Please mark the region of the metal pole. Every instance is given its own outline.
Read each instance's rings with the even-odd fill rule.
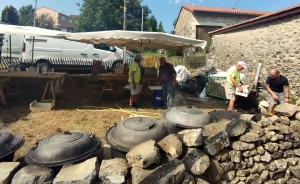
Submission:
[[[141,31],[143,31],[143,17],[144,11],[142,7],[142,18],[141,27]]]
[[[124,13],[123,26],[123,30],[126,30],[126,13],[127,11],[126,0],[122,0],[124,1]]]
[[[33,62],[34,52],[34,44],[35,36],[33,36],[32,49],[32,56],[31,60],[32,58],[31,62],[31,66],[33,66]],[[34,28],[36,24],[36,14],[37,0],[35,0],[35,4],[34,15],[34,26],[33,24]]]
[[[34,22],[33,26],[35,27],[36,21],[36,12],[37,0],[35,0],[35,4],[34,15]]]
[[[126,2],[128,0],[122,0],[124,1],[124,5],[123,9],[124,13],[123,25],[123,29],[125,32],[126,28],[126,13],[127,9]],[[125,63],[126,59],[126,49],[127,51],[126,47],[123,47],[123,58],[122,65]]]

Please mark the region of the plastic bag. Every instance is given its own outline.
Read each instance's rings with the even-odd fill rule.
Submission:
[[[204,88],[199,96],[201,99],[205,99],[206,97],[206,88]]]
[[[181,65],[177,65],[179,66],[174,67],[177,74],[176,79],[177,80],[179,85],[183,85],[188,79],[190,75],[190,73],[187,69],[187,68]]]

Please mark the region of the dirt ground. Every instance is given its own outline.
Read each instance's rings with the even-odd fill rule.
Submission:
[[[23,135],[25,139],[25,143],[15,154],[14,161],[26,155],[26,150],[30,148],[35,142],[43,139],[46,137],[56,133],[58,129],[65,130],[78,130],[88,132],[92,132],[101,139],[102,144],[106,143],[105,136],[107,128],[131,116],[144,115],[157,119],[162,118],[162,115],[165,110],[153,106],[152,103],[153,92],[145,86],[153,84],[144,84],[143,87],[144,98],[140,98],[138,104],[140,107],[137,112],[127,111],[128,103],[128,99],[130,94],[129,90],[123,89],[127,82],[113,82],[117,92],[117,101],[115,101],[112,94],[108,91],[103,94],[98,103],[97,101],[103,86],[103,82],[79,82],[76,80],[66,79],[63,85],[64,94],[57,96],[56,104],[53,110],[49,111],[40,111],[30,112],[29,104],[35,99],[40,101],[45,85],[45,81],[40,80],[29,82],[24,80],[20,82],[21,90],[23,94],[22,98],[13,93],[13,88],[7,98],[8,106],[4,107],[0,102],[0,126],[3,130],[18,134]],[[200,101],[186,100],[185,104],[189,105],[208,111],[225,108],[224,101],[213,98],[210,98],[209,101]],[[197,98],[197,95],[184,93],[183,100],[187,97]]]

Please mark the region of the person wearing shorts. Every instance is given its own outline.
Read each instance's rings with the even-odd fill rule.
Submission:
[[[289,101],[290,96],[289,85],[288,79],[285,76],[281,75],[278,69],[271,69],[269,75],[266,80],[266,88],[268,92],[268,104],[269,102],[268,114],[272,115],[274,111],[275,106],[278,104],[284,103],[288,103]]]
[[[237,87],[241,93],[243,90],[240,84],[242,84],[240,80],[240,71],[246,68],[246,63],[243,61],[238,61],[238,63],[234,66],[230,67],[227,72],[227,74],[225,86],[225,93],[226,97],[229,101],[229,105],[228,109],[229,111],[233,111],[234,109],[234,103],[236,99],[235,92]]]
[[[129,69],[129,76],[128,80],[131,91],[131,93],[129,101],[129,109],[135,111],[137,107],[136,103],[141,93],[141,89],[139,83],[140,83],[141,75],[140,64],[142,60],[143,59],[141,55],[136,55],[133,62],[130,64]]]

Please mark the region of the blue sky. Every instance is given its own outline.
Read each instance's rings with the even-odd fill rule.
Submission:
[[[163,26],[166,32],[170,33],[169,32],[174,29],[172,23],[177,18],[180,8],[182,4],[186,4],[204,6],[220,7],[227,8],[231,8],[235,7],[238,9],[253,10],[270,11],[274,12],[297,4],[300,4],[300,0],[143,0],[142,5],[147,5],[151,9],[152,13],[156,18],[158,22],[162,21]],[[81,4],[82,0],[37,0],[37,8],[45,6],[68,15],[73,14],[79,14],[80,12],[78,6],[76,6],[77,1]],[[6,5],[12,5],[18,9],[22,6],[32,4],[34,7],[35,0],[1,0],[0,7],[1,12]]]

